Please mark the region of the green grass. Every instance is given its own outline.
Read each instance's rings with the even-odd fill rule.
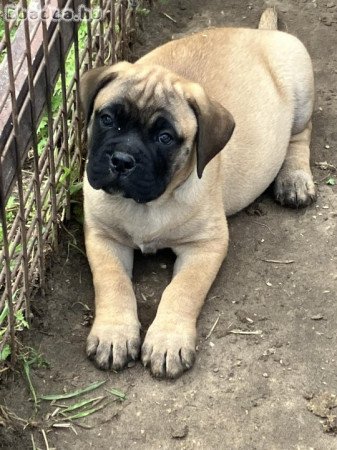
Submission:
[[[334,186],[337,184],[336,178],[332,177],[329,177],[327,181],[326,182],[327,185]]]

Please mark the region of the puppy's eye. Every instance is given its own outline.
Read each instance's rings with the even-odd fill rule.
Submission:
[[[158,137],[158,141],[162,144],[167,145],[171,144],[172,140],[173,142],[173,137],[168,133],[164,132],[166,133],[161,133]]]
[[[107,114],[103,114],[100,118],[101,122],[104,126],[110,127],[112,126],[114,122],[112,117],[111,116]]]

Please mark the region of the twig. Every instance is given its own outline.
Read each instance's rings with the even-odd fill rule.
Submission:
[[[167,18],[172,21],[172,22],[177,23],[177,21],[169,15],[168,14],[163,12],[162,14]]]
[[[232,334],[245,335],[261,335],[263,333],[262,330],[248,331],[236,329],[232,330],[231,330],[228,332]]]
[[[281,260],[265,259],[260,259],[263,261],[268,263],[283,264],[290,264],[296,262],[293,260]]]
[[[216,326],[220,318],[220,314],[215,321],[209,332],[205,338],[206,341],[209,337],[210,337]]]
[[[77,426],[84,429],[92,429],[95,427],[93,426],[92,426],[85,424],[82,423],[82,424],[78,422],[73,422],[71,419],[71,423],[72,423]]]
[[[47,438],[46,434],[44,429],[41,429],[41,432],[43,436],[46,447],[46,450],[50,450],[50,449]]]
[[[74,248],[85,257],[86,257],[86,253],[79,247],[73,243],[69,241],[68,244],[68,246],[70,246]]]
[[[275,235],[268,225],[265,224],[257,221],[252,221],[252,222],[264,227],[267,228],[272,235]]]

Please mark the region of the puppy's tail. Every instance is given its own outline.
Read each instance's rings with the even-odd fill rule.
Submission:
[[[275,8],[273,7],[268,7],[262,14],[260,19],[258,28],[260,29],[273,30],[277,30],[278,28],[278,16]]]

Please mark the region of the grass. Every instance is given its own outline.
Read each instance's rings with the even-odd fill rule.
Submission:
[[[336,178],[332,177],[329,177],[327,181],[326,182],[327,185],[334,186],[337,184]]]
[[[40,396],[39,398],[43,400],[54,401],[62,400],[77,397],[89,392],[90,392],[96,389],[105,383],[106,382],[105,380],[103,381],[96,382],[86,387],[72,392],[60,394],[52,394]]]
[[[106,389],[107,393],[108,392],[122,401],[126,400],[126,396],[125,393],[122,392],[117,389],[113,388],[109,389]]]
[[[33,382],[32,369],[44,367],[50,367],[42,354],[30,347],[22,347],[20,353],[20,360],[22,364],[22,368],[34,407],[34,416],[30,419],[24,419],[18,416],[3,405],[0,404],[0,413],[13,424],[24,424],[25,427],[29,426],[43,433],[43,429],[47,431],[53,428],[69,428],[74,431],[73,425],[78,421],[96,413],[112,404],[116,399],[121,400],[126,400],[126,394],[117,388],[105,389],[110,395],[98,395],[94,397],[86,398],[81,398],[89,393],[102,387],[108,380],[97,381],[88,385],[70,392],[53,394],[39,395]],[[49,413],[38,414],[41,401],[49,402],[49,408],[53,408]],[[89,424],[82,423],[77,424],[82,428],[92,428]],[[76,401],[67,404],[68,400],[76,399]],[[34,440],[32,436],[32,444]]]

